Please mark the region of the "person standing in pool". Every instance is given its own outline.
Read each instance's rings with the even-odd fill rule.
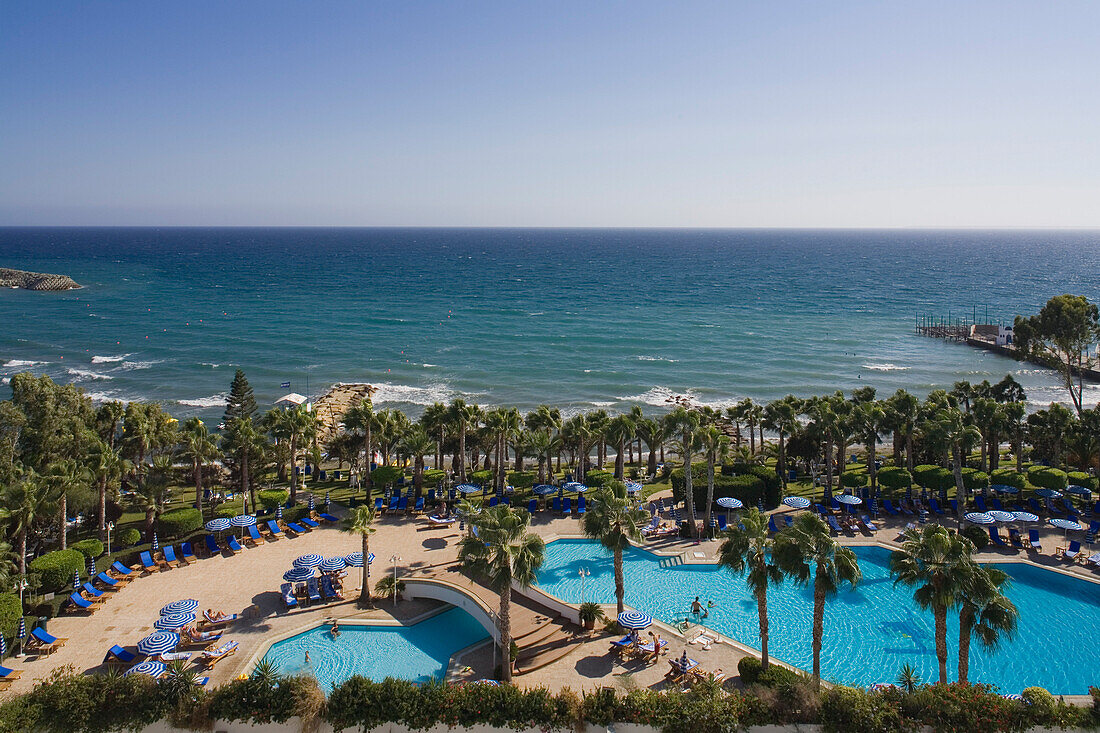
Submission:
[[[703,609],[698,596],[697,595],[691,605],[691,613],[694,615],[699,615]]]

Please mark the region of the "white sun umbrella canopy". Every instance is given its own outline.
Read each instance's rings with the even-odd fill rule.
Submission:
[[[625,611],[617,616],[617,623],[624,628],[635,630],[645,629],[652,625],[652,618],[646,614],[639,611]]]
[[[1089,488],[1078,485],[1070,485],[1066,488],[1066,492],[1074,495],[1091,498],[1092,493]]]
[[[294,583],[307,581],[315,575],[312,567],[307,568],[293,568],[285,572],[282,577],[286,581]]]
[[[478,485],[472,484],[461,484],[456,486],[455,485],[455,490],[463,494],[467,494],[478,493],[483,489]]]
[[[1040,519],[1036,514],[1029,512],[1021,512],[1012,512],[1015,521],[1020,522],[1036,522]]]
[[[256,524],[257,520],[255,516],[248,514],[236,515],[231,520],[232,526],[239,527],[248,527]]]
[[[1073,520],[1058,518],[1049,519],[1050,524],[1056,527],[1064,529],[1064,540],[1069,530],[1078,531],[1085,529],[1081,524]]]
[[[635,493],[640,491],[643,489],[643,485],[637,482],[631,481],[625,482],[626,489],[628,493]]]
[[[154,678],[158,678],[165,673],[167,667],[163,662],[152,660],[146,660],[125,671],[122,676],[128,676],[132,674],[139,674],[148,675]]]
[[[155,656],[169,652],[176,648],[179,642],[180,638],[179,634],[167,631],[158,631],[151,635],[144,638],[138,642],[137,647],[138,652],[148,656]]]
[[[227,530],[231,526],[231,522],[230,518],[221,517],[223,518],[217,518],[209,521],[204,525],[206,530],[209,532],[218,532]]]
[[[190,612],[184,613],[175,613],[162,616],[153,623],[155,629],[167,631],[173,631],[187,626],[196,620],[195,614]]]
[[[787,506],[798,509],[805,509],[810,506],[810,502],[807,498],[799,496],[788,496],[783,499],[782,503]]]
[[[1062,497],[1062,492],[1048,488],[1041,488],[1034,491],[1035,494],[1040,497],[1053,499]]]
[[[363,567],[363,557],[361,552],[347,554],[344,559],[349,567]],[[373,563],[375,557],[375,553],[370,553],[368,559],[368,563]]]
[[[567,491],[578,493],[583,493],[588,491],[589,487],[581,483],[577,482],[569,482],[563,485],[563,489]]]
[[[988,513],[978,512],[973,512],[965,514],[964,519],[967,521],[975,524],[986,525],[993,524],[996,522],[995,518]]]
[[[1013,522],[1017,520],[1014,513],[997,510],[992,510],[986,513],[997,522]]]
[[[743,508],[743,502],[733,497],[721,497],[715,501],[717,505],[723,508],[730,509],[738,509]]]
[[[337,572],[344,569],[347,565],[345,558],[341,556],[337,556],[335,557],[326,558],[319,567],[324,572]]]
[[[534,493],[543,496],[555,493],[558,491],[558,487],[552,485],[546,484],[542,484],[534,487]]]
[[[297,557],[293,562],[294,567],[299,568],[307,568],[311,569],[319,566],[324,562],[324,558],[320,554],[312,553]]]
[[[194,612],[198,607],[198,601],[194,599],[181,599],[165,605],[160,610],[160,615],[163,616],[178,613]]]
[[[861,504],[862,500],[861,498],[850,494],[842,494],[835,497],[837,501],[843,504],[853,506]]]

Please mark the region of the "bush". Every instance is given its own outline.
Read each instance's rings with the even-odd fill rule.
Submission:
[[[202,525],[202,514],[198,508],[188,507],[166,512],[159,517],[158,528],[164,538],[170,538],[183,536],[198,530]]]
[[[991,475],[991,483],[995,485],[1004,485],[1014,487],[1022,491],[1027,487],[1027,479],[1025,474],[1019,473],[1013,469],[1006,468],[993,471]]]
[[[257,499],[266,511],[272,511],[281,505],[285,505],[289,497],[289,492],[286,490],[262,490],[257,493]]]
[[[403,470],[395,466],[381,466],[370,472],[370,477],[372,485],[382,487],[390,485],[396,482],[403,474]]]
[[[85,559],[98,558],[104,553],[104,544],[97,539],[92,538],[76,542],[71,544],[70,548],[81,552]]]
[[[877,480],[880,486],[892,490],[897,490],[906,489],[912,485],[912,476],[907,469],[900,467],[886,467],[881,469],[877,473]]]
[[[597,488],[605,486],[610,481],[614,478],[613,472],[598,469],[588,471],[585,478],[585,484],[593,488]]]
[[[120,676],[75,674],[70,667],[56,670],[29,692],[4,703],[0,708],[0,731],[38,731],[78,733],[118,730],[140,730],[166,717],[170,711],[170,706],[162,687],[147,675]]]
[[[468,480],[472,483],[484,486],[490,483],[493,479],[493,472],[488,470],[483,470],[479,471],[475,471],[468,474]]]
[[[71,584],[74,573],[80,573],[85,567],[86,562],[83,553],[72,549],[67,549],[47,553],[33,560],[29,566],[29,570],[38,573],[41,580],[41,589],[43,593],[57,592]]]
[[[516,488],[532,488],[537,477],[537,473],[532,471],[513,471],[508,474],[508,483]]]
[[[991,540],[987,530],[980,526],[971,524],[962,530],[962,535],[968,538],[974,545],[976,550],[980,551],[985,549],[989,544]]]
[[[915,482],[920,486],[935,492],[942,492],[954,487],[955,483],[953,473],[949,470],[939,466],[931,465],[922,465],[914,467],[913,476]]]
[[[990,483],[990,479],[989,475],[979,470],[971,468],[962,468],[961,473],[964,487],[971,492],[978,492],[989,487]]]
[[[140,531],[134,528],[125,528],[118,531],[115,536],[116,542],[122,546],[132,546],[138,544],[142,538]]]
[[[13,593],[0,593],[0,634],[8,638],[12,638],[17,631],[19,621],[22,616],[22,608],[18,596]]]
[[[743,685],[748,686],[756,683],[762,671],[762,664],[760,659],[752,656],[745,656],[740,659],[738,663],[738,672]]]
[[[423,479],[425,486],[434,487],[439,485],[446,475],[444,471],[435,469],[424,470]]]
[[[757,684],[774,689],[782,689],[799,684],[803,680],[801,675],[787,668],[771,662],[767,670],[761,671],[757,679]]]
[[[1067,474],[1059,469],[1039,466],[1033,466],[1028,473],[1028,481],[1035,486],[1045,488],[1062,491],[1068,486],[1068,479]]]
[[[844,488],[860,488],[866,486],[868,482],[868,477],[866,473],[851,471],[840,473],[839,480],[840,486]]]
[[[901,731],[907,728],[900,714],[897,695],[873,694],[852,687],[838,686],[822,692],[820,718],[825,730],[830,733],[876,733],[880,731]]]
[[[910,695],[900,696],[903,712],[911,721],[921,723],[937,731],[995,731],[1022,730],[1027,727],[1026,710],[1023,706],[992,693],[989,685],[952,683],[923,686]]]
[[[729,496],[739,499],[747,506],[755,506],[763,497],[766,507],[775,507],[778,503],[778,486],[774,492],[769,492],[763,480],[752,474],[742,474],[731,476],[717,474],[714,480],[714,499]],[[693,467],[693,493],[697,512],[703,512],[706,508],[707,482],[706,473],[707,467],[706,463],[695,463]],[[674,499],[680,503],[684,498],[684,473],[682,468],[677,468],[670,473]]]
[[[1044,687],[1034,686],[1022,690],[1021,695],[1025,703],[1040,712],[1048,712],[1053,711],[1056,701],[1052,694],[1048,692]]]
[[[1098,479],[1082,471],[1068,472],[1067,477],[1069,484],[1081,486],[1089,489],[1092,491],[1097,491],[1098,485]]]

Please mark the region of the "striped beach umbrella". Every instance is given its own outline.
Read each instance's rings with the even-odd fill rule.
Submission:
[[[176,633],[168,631],[158,631],[142,639],[137,645],[137,650],[142,654],[149,656],[155,656],[169,652],[176,648],[179,642],[180,636]]]
[[[798,509],[805,509],[810,506],[810,502],[807,498],[799,496],[788,496],[783,499],[782,503],[787,506]]]
[[[132,674],[141,674],[148,675],[154,678],[158,678],[166,672],[166,666],[163,662],[152,660],[146,660],[124,672],[122,676],[128,676]]]
[[[82,586],[79,575],[79,571],[74,571],[73,582],[73,587],[74,591],[79,591]]]
[[[1062,518],[1054,518],[1049,520],[1050,524],[1056,527],[1064,529],[1064,540],[1069,530],[1078,531],[1084,529],[1084,527],[1076,521]]]
[[[1022,695],[1018,694],[1001,694],[1001,697],[1007,700],[1013,701],[1017,701],[1022,702],[1023,700]]]
[[[95,576],[97,571],[96,566],[95,559],[89,556],[87,564],[88,575],[90,579]]]
[[[1012,512],[1014,520],[1018,522],[1036,522],[1040,519],[1036,514],[1029,512]]]
[[[542,484],[534,487],[534,493],[541,496],[549,495],[558,491],[558,487],[547,484]]]
[[[315,553],[312,553],[300,556],[293,561],[293,566],[297,568],[307,568],[311,569],[319,566],[323,563],[324,559],[321,555]]]
[[[326,491],[325,495],[324,506],[327,508],[330,504],[330,492]]]
[[[334,557],[326,558],[320,566],[321,572],[336,572],[344,569],[347,565],[345,558],[340,556],[336,556]]]
[[[313,494],[314,493],[310,493],[308,499],[308,508],[311,513],[315,507],[315,498]]]
[[[835,498],[840,503],[852,506],[861,504],[863,500],[859,497],[849,494],[841,494]]]
[[[1088,498],[1091,498],[1092,493],[1089,488],[1078,485],[1070,485],[1066,488],[1066,492],[1072,494]]]
[[[26,628],[26,623],[25,618],[21,617],[18,631],[17,638],[21,640],[25,639],[27,635]]]
[[[733,497],[721,497],[715,501],[717,505],[723,508],[730,509],[739,509],[743,507],[743,502]]]
[[[588,491],[589,487],[581,483],[577,482],[571,482],[564,484],[563,489],[569,491],[579,493],[584,493]]]
[[[167,631],[174,631],[195,622],[196,614],[189,612],[163,615],[153,623],[155,629]]]
[[[1019,490],[1014,486],[999,484],[993,484],[990,488],[997,493],[1008,495],[1017,494]]]
[[[1011,522],[1016,521],[1014,513],[997,510],[992,510],[987,512],[993,519],[999,522]]]
[[[1062,493],[1056,490],[1047,488],[1042,488],[1035,490],[1035,494],[1040,497],[1053,499],[1062,497]]]
[[[289,582],[304,582],[315,576],[314,575],[313,568],[293,568],[283,573],[283,579]]]
[[[483,489],[479,486],[474,484],[470,484],[461,484],[456,486],[455,489],[457,491],[464,494],[470,494],[479,492]]]
[[[152,542],[152,550],[155,552],[160,549],[158,537],[154,531]]]
[[[758,503],[757,508],[762,514],[765,510],[764,505],[762,498],[760,498],[759,500],[758,498]]]
[[[7,652],[6,641],[4,638],[3,634],[0,634],[0,660],[5,656]]]
[[[646,614],[639,611],[625,611],[617,616],[617,620],[619,625],[624,628],[634,630],[645,629],[652,625],[652,618]]]
[[[162,616],[178,613],[194,612],[198,607],[198,601],[194,599],[182,599],[170,603],[161,608],[159,613]]]
[[[226,530],[231,526],[231,521],[229,518],[221,517],[209,521],[204,525],[206,530],[209,532],[218,532]]]
[[[643,489],[643,485],[637,482],[631,481],[625,482],[626,488],[628,493],[637,493]]]
[[[986,525],[993,524],[996,522],[995,518],[988,513],[978,512],[973,512],[965,514],[964,519],[967,521],[975,524]]]
[[[893,683],[885,683],[881,682],[879,683],[874,683],[867,688],[872,691],[881,691],[895,689],[898,687]]]
[[[255,516],[248,514],[242,514],[234,517],[230,520],[232,526],[239,527],[246,527],[255,525],[257,521]]]

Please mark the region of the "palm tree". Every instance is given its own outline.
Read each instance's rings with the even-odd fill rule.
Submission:
[[[919,414],[919,402],[917,398],[903,389],[900,389],[886,401],[888,416],[888,421],[893,429],[900,433],[905,443],[906,467],[912,473],[914,465],[913,439]]]
[[[750,452],[756,453],[756,427],[759,421],[759,417],[757,413],[759,406],[750,398],[746,398],[737,403],[735,408],[739,417],[747,423],[749,431]]]
[[[366,604],[370,604],[369,573],[369,536],[376,531],[373,525],[376,517],[374,506],[368,502],[354,508],[345,517],[341,527],[342,531],[352,534],[360,535],[362,544],[361,548],[363,559],[362,583],[359,601]]]
[[[436,402],[431,405],[427,406],[420,419],[421,424],[429,435],[433,436],[436,442],[435,451],[435,470],[442,470],[443,443],[445,438],[447,423],[447,406],[440,402]]]
[[[266,443],[263,435],[257,429],[251,417],[233,419],[221,437],[221,448],[224,453],[235,457],[238,467],[239,490],[250,495],[251,506],[256,506],[255,488],[252,476],[254,469],[258,469],[262,463]]]
[[[694,506],[692,466],[693,456],[698,446],[698,430],[700,423],[700,416],[697,412],[680,407],[666,417],[674,432],[679,434],[680,439],[676,444],[684,462],[685,494],[685,508],[688,518],[690,533],[693,538],[698,536],[698,531]]]
[[[16,538],[19,570],[21,576],[26,576],[26,562],[28,533],[32,530],[41,517],[54,511],[54,506],[40,476],[28,469],[5,486],[0,493],[0,518],[7,526],[8,534]]]
[[[982,438],[977,428],[965,421],[962,412],[957,409],[946,409],[941,411],[937,417],[938,429],[950,449],[952,460],[952,468],[956,484],[957,494],[965,499],[969,497],[962,476],[962,469],[965,465],[965,458],[970,448]]]
[[[971,566],[971,542],[941,525],[929,523],[920,528],[906,529],[902,536],[902,547],[891,554],[890,569],[895,576],[895,584],[903,584],[914,588],[914,599],[922,609],[931,610],[934,618],[936,651],[939,665],[939,682],[947,684],[947,656],[946,623],[947,611],[958,603]]]
[[[196,417],[192,417],[183,424],[181,437],[182,441],[183,455],[192,461],[192,477],[195,487],[195,507],[202,511],[203,482],[202,478],[203,468],[206,463],[215,459],[218,454],[217,443],[209,433],[203,421]]]
[[[160,514],[166,509],[171,497],[170,476],[172,468],[172,459],[170,455],[162,454],[154,457],[153,462],[149,467],[146,481],[139,487],[138,492],[141,507],[145,513],[145,538],[147,542],[151,541],[155,523]]]
[[[700,431],[701,448],[707,460],[707,499],[704,522],[705,531],[710,537],[712,514],[714,499],[714,488],[716,463],[722,463],[729,454],[730,438],[714,425],[710,425]]]
[[[636,433],[645,444],[648,450],[647,475],[651,476],[656,475],[658,453],[662,448],[670,435],[664,422],[649,418],[636,422]]]
[[[591,508],[584,514],[583,531],[589,537],[599,540],[602,545],[613,552],[617,613],[623,613],[624,597],[623,551],[633,543],[642,541],[642,529],[649,519],[648,512],[636,507],[632,500],[628,498],[625,485],[616,479],[595,493]]]
[[[768,644],[769,632],[767,597],[768,585],[781,583],[784,575],[771,559],[772,541],[768,535],[767,516],[756,508],[751,507],[742,514],[741,526],[732,526],[727,530],[725,539],[719,549],[719,564],[738,574],[745,574],[748,585],[757,602],[761,649],[762,670],[767,670],[769,666]]]
[[[634,439],[636,428],[635,424],[629,415],[617,415],[608,422],[605,433],[606,439],[615,444],[616,454],[614,477],[620,480],[624,479],[625,454],[626,444]]]
[[[788,476],[786,464],[785,447],[786,437],[793,431],[797,424],[797,399],[792,394],[783,398],[769,402],[763,411],[762,426],[778,433],[778,449],[776,469],[779,474],[783,488],[786,489]]]
[[[887,422],[887,415],[881,404],[875,400],[857,403],[853,411],[852,418],[854,431],[863,441],[867,450],[866,455],[867,467],[872,493],[877,489],[877,476],[876,453],[877,441]]]
[[[433,440],[421,426],[417,425],[405,433],[402,439],[401,445],[404,453],[413,458],[414,462],[414,480],[415,494],[418,499],[421,495],[423,484],[423,474],[425,466],[425,455],[432,451],[435,445]]]
[[[469,430],[475,428],[480,410],[474,405],[470,405],[460,398],[455,398],[448,408],[450,422],[459,437],[458,456],[458,479],[461,483],[466,481],[466,437]]]
[[[822,645],[824,608],[826,599],[837,594],[840,585],[846,582],[853,586],[861,580],[861,574],[855,554],[851,549],[842,546],[831,537],[829,529],[817,515],[805,512],[799,514],[792,525],[779,533],[775,541],[775,562],[782,572],[800,585],[806,585],[812,576],[814,597],[812,642],[814,689],[820,689],[820,654]]]
[[[532,454],[537,456],[538,466],[538,483],[541,484],[547,483],[547,469],[550,459],[550,453],[553,447],[554,442],[550,435],[545,432],[536,430],[529,432],[529,442],[528,446]]]
[[[533,583],[545,558],[545,546],[541,537],[529,531],[530,515],[523,509],[501,504],[484,510],[470,517],[471,527],[478,529],[477,537],[472,534],[464,536],[459,545],[459,557],[464,569],[485,581],[489,587],[499,594],[499,627],[502,656],[502,682],[509,683],[512,676],[510,604],[513,582],[524,588]]]
[[[958,682],[968,683],[969,656],[970,638],[975,637],[987,650],[995,649],[1002,638],[1010,638],[1015,634],[1019,613],[1016,607],[1002,592],[1010,576],[995,567],[973,563],[968,577],[959,595],[959,615],[960,623],[958,657]]]
[[[1023,452],[1026,410],[1026,405],[1022,400],[1005,404],[1003,408],[1007,425],[1011,430],[1013,438],[1013,450],[1015,454],[1017,472],[1023,473]]]
[[[67,501],[68,493],[88,484],[90,480],[90,475],[86,469],[71,459],[61,459],[51,464],[43,476],[46,485],[52,496],[57,503],[59,514],[58,532],[59,536],[59,547],[63,550],[67,548]]]
[[[97,528],[100,541],[106,541],[106,504],[108,484],[119,479],[127,468],[128,463],[122,459],[118,451],[102,438],[98,438],[93,443],[88,459],[88,465],[98,490],[98,513]]]
[[[542,431],[547,437],[548,441],[552,442],[554,434],[561,430],[562,422],[560,410],[544,404],[538,407],[526,416],[526,423],[528,428],[533,431]],[[551,467],[551,453],[553,446],[547,448],[547,466]],[[559,450],[557,470],[561,471]]]
[[[369,496],[371,485],[370,474],[373,450],[373,430],[375,423],[375,415],[372,402],[368,399],[364,399],[348,408],[343,417],[344,426],[347,431],[363,438],[363,448],[366,458],[366,464],[364,470],[364,484]]]
[[[293,505],[296,501],[298,488],[297,455],[299,446],[313,438],[317,430],[317,423],[314,413],[307,411],[304,405],[299,405],[278,411],[274,420],[274,431],[278,438],[288,441],[291,466],[290,471],[290,490],[289,503]]]

